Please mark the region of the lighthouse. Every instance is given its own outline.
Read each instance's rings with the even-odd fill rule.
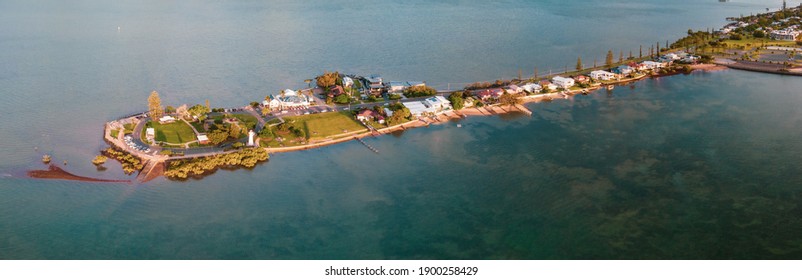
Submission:
[[[256,133],[252,130],[249,130],[248,135],[248,146],[254,146],[254,137]]]

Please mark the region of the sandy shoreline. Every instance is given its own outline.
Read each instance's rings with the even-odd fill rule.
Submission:
[[[714,64],[698,64],[694,65],[691,65],[691,69],[694,70],[701,70],[706,72],[719,71],[726,70],[729,68],[727,67],[722,65]]]
[[[451,111],[438,115],[436,119],[429,117],[424,118],[427,122],[419,120],[415,120],[402,124],[386,128],[378,129],[379,135],[390,133],[395,131],[443,123],[453,119],[459,119],[470,116],[489,116],[517,112],[532,114],[528,109],[522,106],[510,107],[503,107],[499,105],[491,105],[482,107],[472,107]],[[365,132],[360,134],[328,141],[290,147],[265,148],[268,152],[279,153],[303,150],[313,149],[375,135],[373,132]],[[581,90],[572,91],[563,93],[554,93],[526,96],[522,98],[522,104],[536,103],[558,99],[567,99],[572,96],[584,92],[592,92],[603,87],[594,87]],[[698,64],[690,66],[693,71],[719,71],[728,69],[727,67],[715,64]],[[651,75],[645,75],[641,77],[625,80],[614,84],[624,84],[639,81],[651,77]]]

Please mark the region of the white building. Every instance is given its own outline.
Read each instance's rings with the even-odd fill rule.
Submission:
[[[539,93],[542,89],[543,88],[539,85],[534,83],[528,83],[523,85],[519,88],[521,88],[525,91],[531,93]]]
[[[348,88],[348,87],[352,87],[354,83],[352,78],[346,76],[342,78],[342,83],[343,87]]]
[[[556,76],[552,78],[552,83],[563,89],[567,89],[575,85],[575,80],[571,78],[569,78],[558,76]]]
[[[451,109],[451,103],[445,98],[441,96],[435,96],[427,98],[423,101],[403,102],[402,103],[405,107],[409,109],[412,115],[418,117],[422,116],[426,114],[435,114],[447,110]]]
[[[681,57],[678,55],[674,53],[668,53],[661,56],[660,61],[663,62],[669,62],[680,59]]]
[[[505,90],[510,94],[519,94],[523,92],[524,91],[523,88],[520,87],[514,84],[510,84],[509,86],[505,87]]]
[[[617,75],[613,73],[607,71],[599,70],[595,70],[590,73],[590,77],[595,80],[612,80],[617,78]]]
[[[198,142],[201,144],[205,144],[210,143],[210,141],[207,136],[206,134],[198,134],[197,137]]]
[[[794,41],[800,34],[800,32],[794,29],[790,28],[785,28],[787,29],[777,30],[773,31],[769,33],[770,38],[775,40]]]
[[[697,61],[700,57],[691,55],[689,55],[687,56],[681,60],[682,62],[689,63],[693,63]]]
[[[645,70],[655,70],[663,67],[663,63],[656,62],[652,61],[645,61],[641,63],[645,68]]]
[[[288,109],[305,107],[310,105],[309,99],[306,95],[300,94],[290,89],[285,89],[282,93],[282,95],[276,96],[275,95],[271,96],[271,101],[267,103],[271,109]]]
[[[387,84],[387,88],[389,92],[400,92],[404,90],[407,86],[407,83],[405,82],[396,81],[392,81]]]
[[[434,108],[436,112],[439,112],[445,110],[451,109],[451,105],[450,101],[442,96],[437,95],[428,98],[423,102],[430,107]]]
[[[402,103],[405,107],[409,109],[411,115],[418,117],[422,116],[425,113],[434,113],[434,110],[428,107],[424,104],[424,102],[419,101],[415,101],[413,102],[402,102]]]
[[[177,120],[173,117],[168,115],[165,116],[161,117],[158,121],[163,124],[167,123],[171,123]]]

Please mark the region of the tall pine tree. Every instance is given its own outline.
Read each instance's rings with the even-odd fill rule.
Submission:
[[[161,105],[161,101],[158,92],[154,91],[153,91],[148,98],[148,103],[149,115],[153,120],[157,120],[162,117],[164,112],[162,107]]]

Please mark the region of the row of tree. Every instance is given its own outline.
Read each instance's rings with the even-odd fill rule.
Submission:
[[[165,172],[165,176],[172,178],[187,178],[190,176],[199,176],[215,170],[220,167],[244,167],[249,168],[254,166],[259,162],[266,161],[269,157],[267,150],[260,148],[249,148],[226,154],[214,155],[208,157],[184,160],[176,160],[169,163]]]

